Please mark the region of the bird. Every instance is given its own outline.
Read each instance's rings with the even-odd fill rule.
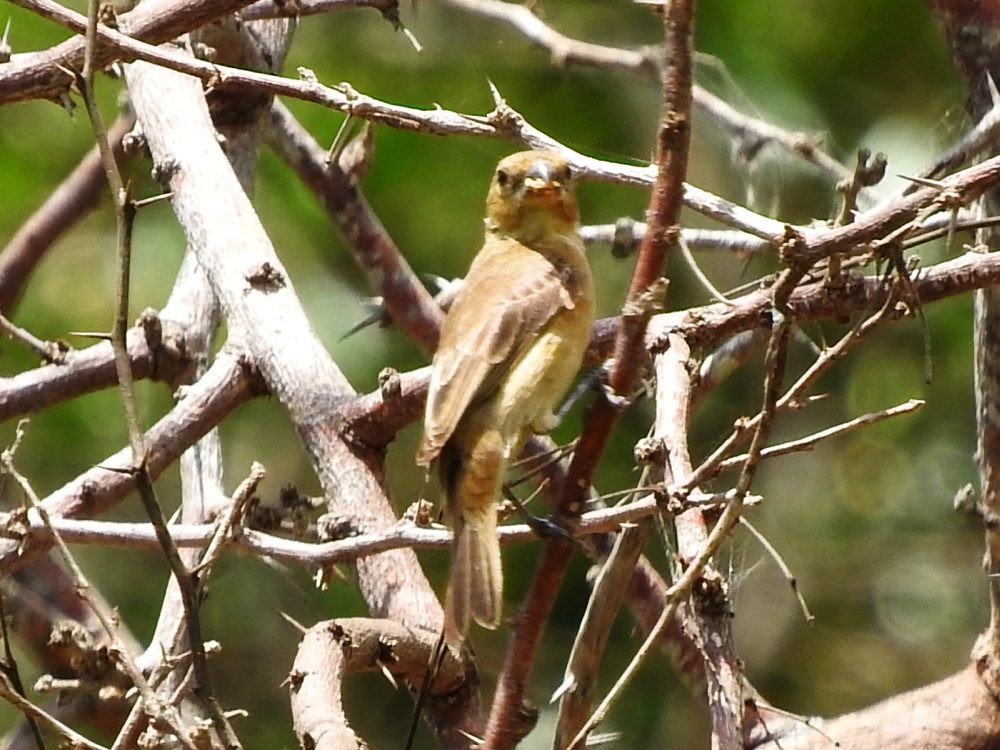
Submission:
[[[470,619],[491,630],[499,626],[502,608],[503,578],[496,512],[506,470],[531,435],[547,433],[559,423],[555,410],[580,368],[589,342],[595,311],[595,290],[592,274],[578,230],[579,217],[574,174],[566,160],[553,152],[527,151],[504,157],[496,168],[486,198],[485,238],[443,323],[439,344],[433,357],[422,438],[416,456],[417,464],[427,469],[437,460],[444,497],[444,514],[453,531],[451,568],[444,609],[444,636],[448,643],[460,644],[467,635]]]

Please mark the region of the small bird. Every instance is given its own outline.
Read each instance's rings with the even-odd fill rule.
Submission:
[[[453,558],[445,608],[445,639],[452,644],[463,641],[470,618],[490,629],[500,624],[503,578],[495,509],[506,469],[530,435],[549,432],[559,421],[553,412],[579,370],[590,337],[595,311],[594,283],[578,228],[578,212],[573,174],[563,158],[551,152],[521,152],[502,159],[493,175],[486,202],[485,239],[445,320],[433,363],[422,439],[416,462],[426,468],[437,458],[445,497],[445,512],[454,533]]]

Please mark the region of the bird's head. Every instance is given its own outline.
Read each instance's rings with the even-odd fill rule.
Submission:
[[[517,153],[504,158],[497,166],[487,198],[486,226],[489,230],[507,234],[523,241],[527,241],[550,234],[574,231],[579,217],[572,171],[564,159],[555,153],[530,151]]]

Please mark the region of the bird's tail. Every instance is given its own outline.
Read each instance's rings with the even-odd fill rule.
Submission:
[[[450,580],[445,606],[446,620],[446,632],[460,638],[466,634],[470,618],[486,628],[495,628],[499,625],[502,607],[502,594],[503,580],[500,545],[497,534],[496,509],[492,507],[463,513],[461,519],[456,521],[454,549]]]
[[[471,426],[459,452],[447,451],[441,466],[446,489],[448,514],[454,535],[451,574],[445,605],[445,627],[451,643],[461,640],[467,631],[470,619],[490,629],[498,626],[501,618],[503,579],[500,547],[497,532],[496,504],[506,463],[504,445],[498,432],[492,429],[478,430]]]

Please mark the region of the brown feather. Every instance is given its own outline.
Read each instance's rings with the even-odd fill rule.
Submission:
[[[565,287],[565,274],[542,255],[511,239],[496,239],[486,245],[474,262],[446,319],[438,349],[433,361],[424,434],[417,456],[418,465],[427,466],[437,457],[469,406],[489,395],[503,379],[510,365],[560,308],[572,309],[574,302]]]
[[[594,315],[594,285],[576,225],[578,217],[571,170],[558,155],[528,152],[507,157],[498,165],[487,199],[486,238],[445,320],[429,386],[424,431],[416,461],[425,467],[438,460],[445,492],[445,511],[454,531],[453,561],[445,607],[445,637],[451,645],[462,641],[470,620],[495,628],[502,616],[503,577],[496,523],[496,504],[508,464],[532,432],[548,431],[554,424],[553,410],[580,367]]]

